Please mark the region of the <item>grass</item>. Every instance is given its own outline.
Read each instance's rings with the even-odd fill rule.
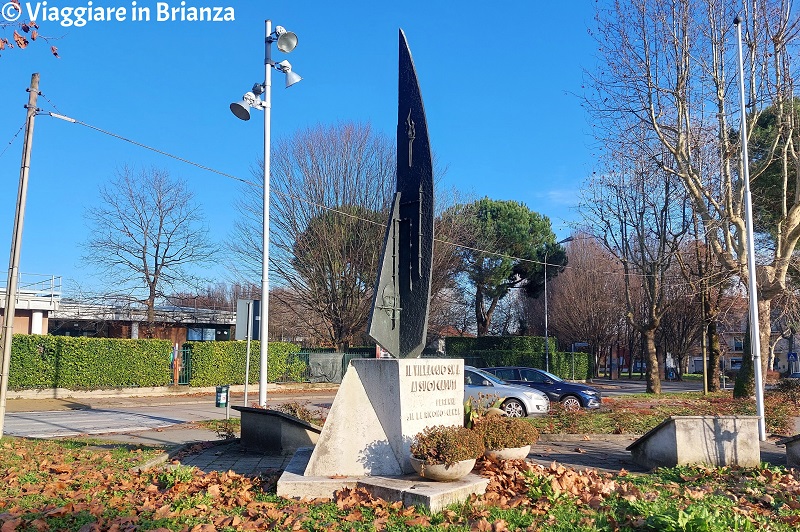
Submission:
[[[206,429],[216,432],[220,439],[228,439],[238,437],[241,431],[241,418],[230,418],[228,419],[218,419],[199,421],[195,423]]]
[[[730,391],[722,391],[704,395],[700,392],[665,393],[657,395],[637,394],[616,398],[604,398],[602,408],[595,410],[566,411],[557,404],[553,404],[550,415],[530,420],[542,434],[586,433],[605,434],[643,434],[653,428],[669,416],[690,415],[755,415],[755,402],[748,399],[733,399]],[[792,430],[790,418],[797,414],[797,407],[780,392],[766,392],[765,397],[765,413],[767,430],[771,433],[788,436]]]

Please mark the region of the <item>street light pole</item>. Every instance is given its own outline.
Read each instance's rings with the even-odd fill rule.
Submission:
[[[272,25],[271,20],[265,20],[265,79],[263,87],[264,135],[263,155],[264,161],[263,196],[262,273],[259,332],[260,351],[259,405],[265,409],[267,398],[268,350],[268,334],[269,286],[268,275],[269,253],[270,169],[271,121],[271,43]]]
[[[545,337],[546,371],[550,372],[549,363],[549,350],[548,327],[548,306],[547,283],[547,250],[545,247],[544,264],[544,317]],[[574,240],[574,238],[570,236],[556,243],[558,245]]]
[[[261,295],[259,325],[260,355],[259,405],[265,408],[267,396],[268,352],[268,341],[269,283],[268,276],[269,254],[270,170],[271,118],[271,76],[273,68],[286,74],[286,88],[303,79],[293,71],[289,61],[274,62],[271,56],[271,44],[276,43],[280,52],[289,53],[297,46],[297,37],[294,33],[286,31],[282,26],[276,26],[273,32],[271,20],[265,20],[265,65],[264,82],[255,84],[251,92],[245,94],[242,101],[231,104],[230,108],[234,115],[245,121],[250,119],[250,108],[264,110],[264,142],[263,146],[264,172],[263,184],[262,269]]]
[[[756,405],[756,413],[758,417],[758,428],[760,441],[766,441],[766,435],[760,345],[760,333],[757,302],[756,270],[753,232],[752,201],[749,183],[749,162],[747,144],[746,104],[741,29],[741,20],[737,15],[733,20],[737,30],[740,89],[741,122],[740,129],[741,134],[742,174],[746,221],[746,244],[748,277],[750,344],[754,370]]]

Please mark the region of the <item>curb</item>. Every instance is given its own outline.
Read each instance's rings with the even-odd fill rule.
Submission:
[[[632,434],[540,434],[538,442],[571,442],[592,441],[596,442],[600,441],[615,442],[620,442],[631,441],[639,439],[642,435]]]
[[[193,442],[186,443],[175,446],[166,451],[161,453],[152,459],[138,466],[131,468],[131,471],[138,472],[143,472],[165,463],[195,445],[206,443],[210,445],[203,451],[219,446],[232,444],[238,442],[241,438],[232,438],[230,439],[209,441],[207,440],[200,440]]]
[[[90,390],[77,390],[65,388],[54,388],[19,390],[9,390],[7,398],[13,400],[20,399],[25,400],[48,399],[113,399],[137,397],[172,397],[189,396],[197,394],[212,395],[216,393],[216,386],[198,387],[182,386],[113,388]],[[325,391],[338,390],[338,383],[268,383],[267,392],[277,394],[304,391]],[[229,385],[229,392],[240,394],[244,392],[244,385]]]

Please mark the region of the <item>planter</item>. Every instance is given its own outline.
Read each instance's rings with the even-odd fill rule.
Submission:
[[[498,449],[495,450],[487,449],[484,454],[485,457],[496,460],[516,460],[525,459],[530,452],[531,446],[527,445],[522,447]]]
[[[412,456],[410,458],[411,464],[414,469],[421,477],[436,481],[454,481],[462,478],[471,472],[476,463],[476,459],[465,460],[455,463],[449,467],[444,464],[427,464],[423,461]]]

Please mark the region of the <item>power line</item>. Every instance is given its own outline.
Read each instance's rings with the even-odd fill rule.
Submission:
[[[25,123],[24,121],[23,123],[17,131],[12,137],[5,147],[1,153],[0,151],[0,158],[1,158],[16,139],[19,134],[21,133],[25,126],[26,121]]]
[[[263,184],[250,181],[187,159],[109,131],[59,113],[45,112],[51,117],[71,123],[77,124],[98,132],[176,160],[195,167],[245,184],[256,188],[263,189]],[[315,202],[311,200],[273,189],[271,192],[327,211],[332,212],[357,220],[380,226],[385,224],[371,220]],[[545,266],[544,262],[473,247],[444,240],[434,237],[434,241],[462,249],[502,258]],[[654,276],[649,274],[635,273],[625,273],[617,271],[584,270],[584,271],[606,275],[620,275],[645,278]],[[688,282],[667,285],[672,287],[691,286]],[[51,101],[42,95],[56,110],[57,108]],[[547,266],[561,266],[556,264],[547,264]],[[565,269],[573,268],[566,264]]]

